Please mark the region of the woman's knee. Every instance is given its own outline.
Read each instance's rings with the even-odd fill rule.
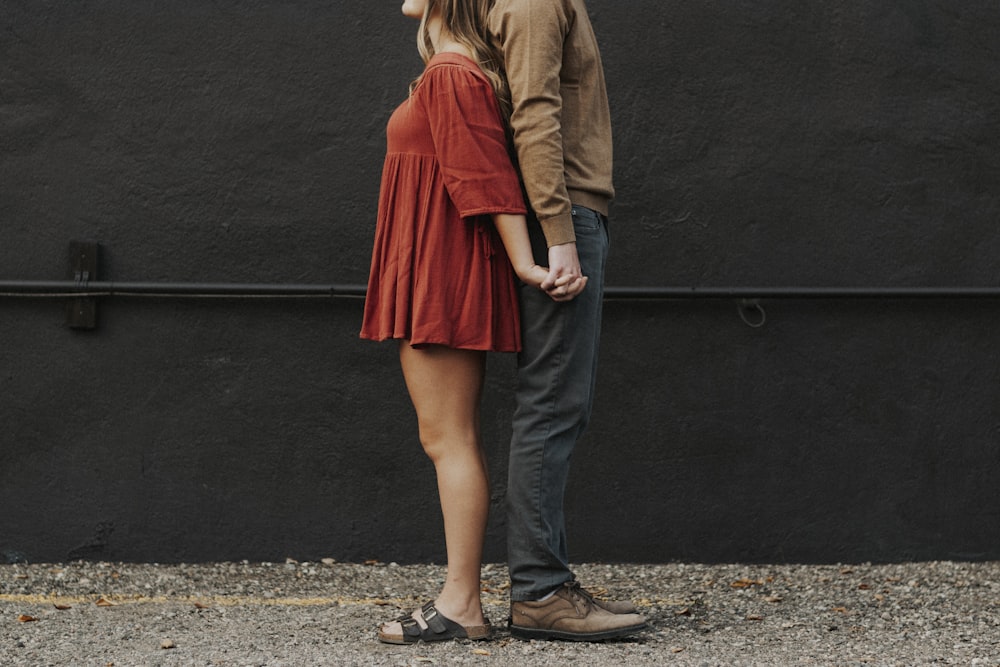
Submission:
[[[474,429],[449,427],[441,424],[421,424],[419,430],[419,437],[422,448],[429,458],[434,461],[450,455],[461,455],[470,452],[477,452],[479,447],[479,438]]]

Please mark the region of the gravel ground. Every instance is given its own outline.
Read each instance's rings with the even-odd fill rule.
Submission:
[[[652,628],[634,639],[601,643],[524,642],[510,638],[505,629],[507,573],[502,564],[483,567],[483,586],[487,612],[499,630],[493,641],[387,646],[374,641],[374,626],[431,597],[443,581],[444,569],[435,565],[349,564],[326,561],[319,563],[223,563],[187,565],[89,563],[0,565],[0,665],[172,666],[431,665],[964,665],[1000,667],[1000,563],[915,563],[884,565],[578,565],[579,580],[600,596],[633,599],[647,616]]]

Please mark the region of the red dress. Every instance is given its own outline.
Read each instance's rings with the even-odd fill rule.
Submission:
[[[387,153],[383,169],[376,230],[361,337],[374,340],[405,339],[415,346],[438,344],[456,348],[497,351],[520,350],[519,310],[513,270],[489,214],[498,213],[524,214],[526,210],[518,177],[507,150],[507,141],[495,94],[487,78],[471,60],[452,52],[434,55],[411,96],[393,112],[387,127]]]

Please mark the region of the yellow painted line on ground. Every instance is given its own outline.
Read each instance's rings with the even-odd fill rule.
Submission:
[[[418,606],[422,602],[415,598],[360,598],[339,596],[335,597],[312,597],[306,598],[221,595],[197,596],[182,596],[104,595],[82,595],[78,596],[27,594],[0,594],[0,603],[28,605],[77,606],[89,605],[100,606],[111,606],[145,604],[184,604],[225,607],[298,607],[341,606],[371,606],[408,608]],[[637,608],[648,608],[655,605],[672,606],[687,606],[693,602],[677,599],[644,599],[636,601]],[[483,598],[484,605],[505,606],[510,602],[505,598]]]
[[[324,597],[302,598],[216,595],[208,596],[151,596],[133,595],[129,596],[103,595],[72,596],[27,594],[0,594],[0,603],[64,606],[79,606],[83,605],[110,606],[141,604],[185,604],[228,607],[247,606],[307,607],[336,605],[341,606],[412,606],[418,602],[411,598],[376,598]],[[484,599],[485,604],[505,605],[507,600],[493,599]]]

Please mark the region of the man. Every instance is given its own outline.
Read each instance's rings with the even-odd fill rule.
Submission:
[[[497,0],[490,16],[490,29],[503,49],[513,105],[512,125],[514,142],[529,201],[537,220],[528,221],[537,262],[550,268],[543,290],[521,289],[523,351],[518,358],[518,382],[510,457],[507,503],[509,564],[511,576],[511,635],[523,639],[563,639],[591,641],[632,635],[645,627],[645,620],[631,603],[597,601],[578,584],[568,566],[563,501],[572,450],[589,420],[595,383],[608,240],[608,207],[613,196],[611,124],[602,63],[584,0]]]

